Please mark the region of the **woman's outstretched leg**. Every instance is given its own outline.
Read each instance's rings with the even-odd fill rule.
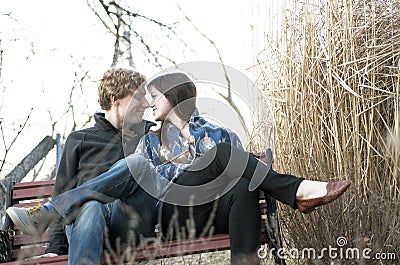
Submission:
[[[195,200],[195,204],[202,201],[196,201],[196,198],[201,197],[210,201],[210,199],[227,192],[242,177],[251,181],[252,178],[262,179],[261,183],[258,188],[262,190],[272,197],[290,206],[295,209],[298,208],[303,212],[308,212],[321,205],[331,202],[343,193],[350,185],[351,181],[334,182],[327,184],[326,182],[310,181],[288,174],[282,174],[278,173],[249,153],[225,143],[219,143],[207,153],[196,160],[188,170],[184,172],[180,178],[186,175],[190,175],[181,179],[180,184],[184,186],[196,186],[205,185],[206,190],[198,189],[196,195],[191,192],[182,192],[182,187],[171,187],[166,197],[167,201],[189,201],[189,197],[195,195]]]

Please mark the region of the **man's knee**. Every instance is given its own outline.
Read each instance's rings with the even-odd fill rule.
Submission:
[[[83,204],[77,217],[74,222],[74,230],[87,231],[95,230],[96,231],[102,231],[105,225],[105,205],[97,201],[89,201]]]
[[[98,201],[93,200],[85,202],[80,209],[80,216],[85,216],[85,218],[91,218],[91,216],[95,216],[93,217],[96,218],[96,216],[103,215],[104,208],[104,204]]]

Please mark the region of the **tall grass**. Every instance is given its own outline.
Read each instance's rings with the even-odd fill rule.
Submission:
[[[284,208],[281,215],[287,246],[299,248],[313,247],[319,250],[327,246],[338,247],[336,241],[339,236],[345,237],[348,243],[343,247],[371,248],[373,253],[382,252],[397,253],[397,260],[374,260],[335,258],[337,264],[353,262],[363,264],[396,264],[400,258],[400,192],[399,188],[400,132],[400,2],[396,0],[354,1],[339,0],[329,1],[310,0],[296,1],[285,1],[282,15],[283,23],[277,39],[267,39],[269,47],[266,60],[258,65],[263,71],[265,93],[272,99],[276,126],[274,167],[280,171],[288,172],[311,179],[322,180],[352,179],[353,185],[343,197],[331,204],[320,208],[317,212],[305,216]],[[325,263],[330,258],[325,254]]]

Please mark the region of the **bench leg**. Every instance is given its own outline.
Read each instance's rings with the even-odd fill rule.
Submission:
[[[266,224],[267,236],[266,241],[270,249],[275,249],[271,252],[274,256],[274,260],[276,264],[282,265],[286,265],[285,259],[280,258],[277,253],[278,249],[282,249],[282,241],[278,219],[277,212],[277,205],[276,200],[265,194],[265,198],[268,209],[267,210],[267,217]]]

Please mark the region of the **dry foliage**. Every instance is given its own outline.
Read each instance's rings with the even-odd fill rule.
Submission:
[[[353,184],[349,191],[337,201],[308,216],[301,215],[285,208],[281,216],[286,233],[287,245],[298,248],[313,247],[319,250],[327,246],[337,247],[336,241],[339,236],[345,237],[348,241],[346,246],[362,249],[369,247],[374,253],[381,252],[400,253],[400,207],[399,175],[400,149],[400,5],[399,0],[351,1],[342,0],[332,1],[306,0],[302,1],[286,1],[282,15],[283,19],[282,28],[277,39],[268,40],[271,50],[267,55],[268,60],[259,63],[266,77],[264,83],[265,92],[273,101],[276,125],[275,154],[274,166],[277,170],[317,180],[330,180],[351,179]],[[396,264],[396,260],[343,259],[335,259],[336,264]],[[325,255],[325,265],[329,257]]]

